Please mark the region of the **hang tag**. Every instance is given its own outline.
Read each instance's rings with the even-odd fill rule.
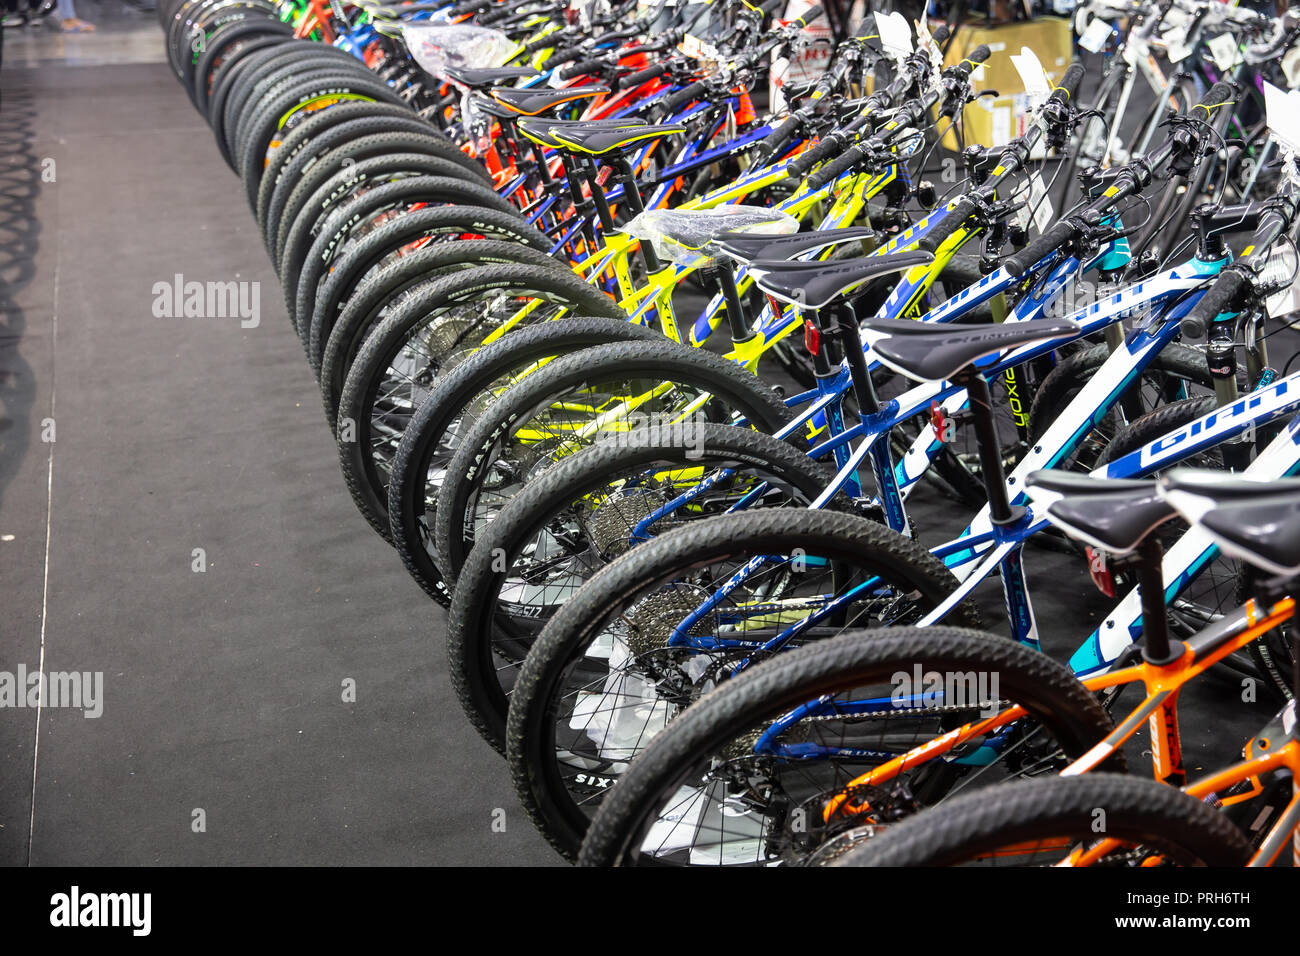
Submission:
[[[1296,312],[1300,305],[1300,286],[1300,263],[1292,246],[1288,243],[1278,243],[1257,273],[1259,284],[1266,286],[1282,287],[1265,299],[1265,309],[1270,316],[1281,317]],[[1294,158],[1288,155],[1285,160],[1289,165]]]
[[[911,39],[911,30],[905,18],[898,12],[884,14],[877,12],[875,16],[877,29],[883,51],[893,59],[900,60],[910,55],[913,51]]]
[[[1292,152],[1300,152],[1300,91],[1284,91],[1265,80],[1264,85],[1266,112],[1268,127],[1274,138],[1283,148]]]
[[[1220,72],[1228,72],[1236,66],[1239,60],[1239,51],[1237,42],[1231,34],[1222,34],[1209,40],[1207,46]]]
[[[1016,208],[1013,214],[1014,220],[1018,227],[1027,234],[1030,222],[1030,203],[1025,203]]]
[[[923,14],[922,19],[916,23],[917,43],[918,48],[926,51],[930,59],[932,77],[938,78],[942,70],[943,55],[928,28],[927,17]]]
[[[1029,205],[1033,215],[1034,222],[1040,234],[1045,233],[1054,221],[1055,215],[1046,187],[1039,172],[1035,171],[1029,175],[1030,190]]]
[[[1193,48],[1189,45],[1185,43],[1185,37],[1181,37],[1176,40],[1171,39],[1167,42],[1166,49],[1166,54],[1168,61],[1172,64],[1176,64],[1181,62],[1191,55]]]
[[[1079,45],[1084,49],[1093,53],[1100,53],[1105,47],[1111,38],[1113,31],[1109,23],[1102,18],[1094,18],[1089,24],[1079,40]]]
[[[1039,60],[1030,48],[1022,47],[1020,54],[1011,56],[1012,63],[1020,77],[1026,92],[1030,97],[1032,106],[1037,106],[1051,94],[1050,84]]]
[[[1192,46],[1187,43],[1188,35],[1187,29],[1188,23],[1186,17],[1179,12],[1183,18],[1179,22],[1172,23],[1172,14],[1176,11],[1171,10],[1170,15],[1166,17],[1165,24],[1170,27],[1162,35],[1166,50],[1166,57],[1171,64],[1176,64],[1187,58],[1193,51]]]
[[[1288,86],[1293,88],[1300,84],[1300,46],[1290,48],[1282,59],[1282,67]]]
[[[716,61],[720,58],[720,52],[715,46],[691,34],[687,34],[678,48],[687,56],[696,59]]]

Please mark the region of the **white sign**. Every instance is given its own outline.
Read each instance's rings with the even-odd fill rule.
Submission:
[[[911,30],[905,18],[898,12],[884,14],[877,12],[875,16],[877,30],[883,51],[894,60],[904,59],[912,53]]]

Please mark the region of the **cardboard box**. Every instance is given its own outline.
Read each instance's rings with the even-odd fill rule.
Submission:
[[[945,65],[957,64],[969,51],[985,43],[991,50],[982,77],[974,83],[975,92],[994,90],[1000,94],[997,98],[983,97],[968,105],[964,112],[964,132],[966,145],[1000,146],[1025,132],[1028,117],[1029,99],[1010,57],[1028,46],[1038,58],[1052,84],[1060,82],[1073,58],[1072,22],[1061,18],[1039,17],[1032,21],[992,27],[972,25],[960,27],[946,57]],[[949,149],[957,149],[956,135],[950,132],[944,138],[943,145]]]

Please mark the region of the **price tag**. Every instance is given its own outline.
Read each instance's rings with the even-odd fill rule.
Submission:
[[[916,23],[917,41],[918,48],[924,50],[928,53],[931,65],[932,76],[937,80],[942,70],[943,55],[928,28],[927,18],[924,14],[921,20]]]
[[[1208,41],[1207,45],[1216,64],[1221,72],[1226,72],[1234,68],[1239,60],[1239,50],[1235,38],[1230,34],[1222,34]]]
[[[877,12],[875,16],[878,33],[882,47],[886,54],[896,60],[904,59],[912,53],[911,30],[903,16],[896,12],[885,14]]]
[[[1268,127],[1274,138],[1285,149],[1294,152],[1300,151],[1300,92],[1296,91],[1287,92],[1265,81],[1264,88],[1267,121]]]
[[[1191,16],[1182,11],[1174,8],[1167,14],[1163,23],[1164,30],[1162,36],[1166,49],[1166,57],[1172,65],[1185,59],[1193,52],[1193,48],[1187,42]]]
[[[1181,62],[1187,58],[1193,52],[1193,48],[1185,42],[1185,35],[1175,38],[1168,38],[1166,45],[1166,52],[1167,58],[1171,64],[1176,64]]]
[[[718,48],[691,34],[687,34],[678,48],[687,56],[696,59],[711,60],[717,60],[721,57]]]
[[[1039,60],[1030,48],[1023,46],[1020,54],[1011,56],[1012,63],[1020,77],[1026,92],[1030,97],[1032,105],[1037,106],[1051,94],[1050,84]]]
[[[1300,84],[1300,45],[1287,51],[1282,60],[1282,67],[1288,86],[1293,88]]]
[[[1030,188],[1029,205],[1032,211],[1034,222],[1040,234],[1046,232],[1053,222],[1055,215],[1046,187],[1039,172],[1035,171],[1029,175]]]
[[[1093,53],[1100,53],[1109,41],[1113,32],[1109,23],[1101,18],[1094,18],[1080,37],[1079,44],[1083,49]]]

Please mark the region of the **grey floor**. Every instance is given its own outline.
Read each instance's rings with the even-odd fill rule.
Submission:
[[[107,25],[82,45],[79,57],[95,63],[98,42],[152,63],[74,66],[49,57],[65,39],[44,31],[7,40],[0,107],[0,269],[6,284],[0,347],[0,669],[103,671],[103,716],[50,708],[36,710],[0,708],[0,862],[11,864],[296,863],[550,863],[556,860],[518,808],[502,763],[465,722],[447,682],[441,643],[445,619],[361,518],[343,486],[314,381],[283,313],[282,296],[235,178],[219,158],[210,132],[164,64],[159,30],[151,14]],[[246,330],[237,321],[155,318],[153,285],[179,274],[198,280],[260,282],[261,323]],[[42,442],[42,420],[54,418],[56,442]],[[191,570],[196,547],[206,552],[207,572]],[[193,833],[194,810],[205,810],[206,833]],[[341,700],[347,679],[356,683],[356,703]]]
[[[545,864],[557,862],[517,806],[502,763],[464,722],[447,682],[441,644],[445,619],[358,515],[342,482],[314,382],[284,315],[280,293],[236,180],[218,157],[210,132],[166,68],[154,16],[81,0],[81,15],[102,25],[93,36],[63,37],[45,28],[7,31],[0,107],[0,670],[103,672],[103,714],[92,720],[71,709],[0,708],[0,864]],[[1206,681],[1194,691],[1188,711],[1188,764],[1194,769],[1230,755],[1267,717],[1265,706],[1239,704],[1234,690]],[[154,317],[154,287],[178,274],[189,280],[260,283],[261,324]],[[1068,637],[1056,652],[1084,636],[1104,604],[1078,587],[1082,565],[1050,552],[1033,552],[1027,564],[1043,590],[1040,618]],[[932,495],[922,529],[948,524],[952,508]],[[206,572],[193,571],[195,548],[206,555]],[[356,681],[356,702],[342,700],[347,680]],[[985,602],[994,616],[1000,599],[992,589]]]

